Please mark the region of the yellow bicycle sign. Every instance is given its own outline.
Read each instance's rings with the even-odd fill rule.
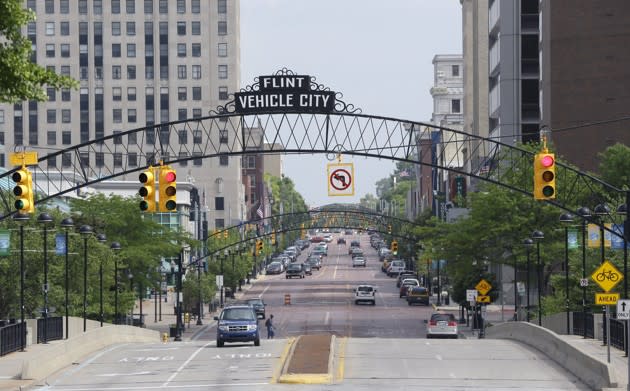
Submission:
[[[612,289],[623,279],[623,275],[615,266],[615,265],[608,261],[604,261],[592,274],[591,277],[606,293]]]

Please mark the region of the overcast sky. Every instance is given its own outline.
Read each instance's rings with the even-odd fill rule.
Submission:
[[[344,101],[361,108],[364,114],[379,115],[417,121],[429,121],[432,110],[432,101],[429,91],[433,83],[433,57],[437,54],[462,54],[461,6],[458,0],[241,0],[241,87],[252,84],[255,76],[271,74],[284,67],[297,73],[315,76],[318,82],[335,91],[342,92]],[[356,202],[367,193],[375,194],[375,182],[393,173],[394,164],[383,160],[344,157],[344,162],[353,162],[355,166],[355,197],[328,197],[325,155],[284,155],[284,173],[295,182],[297,190],[311,207],[340,202]]]

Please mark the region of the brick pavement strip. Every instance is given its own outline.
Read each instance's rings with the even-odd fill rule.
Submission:
[[[330,384],[332,380],[331,368],[333,351],[334,336],[330,334],[317,334],[315,335],[303,335],[298,338],[289,354],[285,363],[283,372],[278,380],[279,383],[305,384]]]

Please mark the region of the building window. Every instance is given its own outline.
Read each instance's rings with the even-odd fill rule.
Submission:
[[[105,154],[102,152],[96,152],[95,155],[95,163],[96,167],[104,167],[105,165]]]
[[[53,58],[55,57],[55,45],[53,44],[46,44],[46,57]]]
[[[188,133],[187,133],[186,129],[181,129],[183,130],[178,130],[178,140],[180,145],[189,143],[188,142],[188,136],[187,138]]]
[[[79,0],[78,4],[79,14],[83,15],[87,15],[88,7],[87,0]]]
[[[121,56],[121,44],[117,43],[113,43],[115,44],[112,44],[112,57],[116,58],[120,58]]]
[[[217,3],[218,8],[218,12],[219,14],[223,14],[227,13],[227,0],[218,0]]]
[[[71,100],[71,96],[70,89],[68,88],[62,88],[61,91],[61,95],[62,101],[67,102],[68,102]]]
[[[45,13],[48,14],[54,14],[54,0],[46,0],[45,3]]]
[[[218,46],[218,56],[221,57],[227,57],[228,53],[227,52],[227,47],[228,47],[227,43],[219,43]]]
[[[201,35],[201,33],[200,22],[196,21],[192,21],[194,22],[191,22],[191,34],[194,35]]]
[[[222,144],[228,144],[228,134],[227,130],[220,130],[219,135],[219,142]]]
[[[113,109],[113,122],[116,123],[121,123],[122,121],[122,109]]]
[[[180,14],[184,14],[186,11],[186,6],[185,1],[187,0],[177,0],[177,4],[176,2],[177,8],[177,13]]]
[[[70,34],[70,26],[69,22],[60,22],[60,34],[63,36],[69,36]]]
[[[0,124],[3,124],[5,121],[5,115],[4,110],[0,110]]]
[[[127,79],[130,80],[135,80],[136,78],[136,66],[134,65],[127,65]]]
[[[199,156],[201,156],[201,152],[193,152],[192,157],[193,155],[193,165],[196,166],[202,166],[203,159]]]
[[[137,95],[136,91],[136,87],[128,87],[127,90],[127,100],[130,101],[136,101]]]
[[[225,228],[225,220],[222,218],[218,218],[216,219],[215,220],[215,227],[216,229]]]
[[[162,14],[167,14],[168,12],[168,0],[160,0],[159,3],[159,13]]]
[[[218,65],[218,78],[221,79],[227,79],[228,77],[228,66],[226,65]]]
[[[46,88],[48,100],[50,102],[54,102],[56,99],[56,92],[55,88],[51,87]]]
[[[197,80],[201,79],[201,65],[192,65],[192,79]]]
[[[119,130],[114,130],[112,134],[114,135],[113,142],[114,145],[121,145],[122,143],[122,136],[118,135],[122,132]]]
[[[111,13],[114,14],[120,14],[120,9],[121,11],[120,4],[120,0],[111,0]]]
[[[127,14],[135,14],[135,0],[126,0],[126,10]]]
[[[69,0],[61,0],[60,3],[60,13],[63,14],[69,14]]]
[[[228,166],[229,162],[229,156],[227,155],[223,155],[219,156],[219,165],[222,166]]]
[[[215,210],[225,210],[224,207],[224,197],[215,197]]]
[[[195,14],[199,14],[200,12],[200,0],[191,0],[191,13]]]
[[[200,101],[202,98],[201,87],[192,87],[192,99],[196,101]]]
[[[121,34],[121,26],[120,22],[112,22],[111,26],[112,32],[112,36],[120,36]]]
[[[451,101],[451,112],[454,113],[461,113],[461,109],[460,105],[461,101],[458,99],[454,99],[452,100]]]
[[[455,77],[459,77],[460,73],[460,69],[459,65],[452,65],[451,68],[452,72],[452,76]]]
[[[228,98],[228,88],[225,86],[220,86],[219,89],[219,100],[227,100]]]
[[[178,119],[179,121],[188,119],[187,118],[187,109],[183,108],[179,108],[181,109],[178,109]]]
[[[61,57],[65,58],[69,58],[70,56],[70,44],[62,44],[60,45]]]
[[[177,70],[178,68],[178,79],[185,79],[187,78],[186,69],[186,65],[178,65]]]
[[[52,109],[48,109],[47,112],[47,123],[51,124],[55,124],[56,122],[56,110]]]
[[[62,166],[65,167],[70,167],[72,164],[72,156],[73,156],[71,152],[66,152],[62,154]]]
[[[184,43],[178,43],[177,45],[177,49],[178,57],[186,57],[186,44]]]
[[[145,79],[150,80],[154,78],[154,67],[149,65],[148,64],[145,68]]]
[[[177,22],[177,34],[181,36],[186,35],[186,22]]]
[[[219,21],[218,24],[218,35],[227,35],[227,22],[225,21]]]
[[[113,155],[113,161],[114,167],[122,167],[123,160],[123,156],[122,153],[118,152],[115,152]]]
[[[60,74],[64,76],[70,76],[70,66],[68,65],[62,65],[61,68]]]
[[[46,22],[45,27],[45,34],[48,36],[54,36],[55,34],[55,23],[53,22]]]
[[[70,131],[62,131],[62,144],[65,145],[71,145],[72,143],[72,132]]]
[[[201,130],[194,130],[193,133],[193,143],[196,144],[201,144],[202,142],[202,134]]]
[[[62,123],[70,123],[71,121],[71,109],[63,109],[61,110],[62,118]]]
[[[122,91],[121,87],[113,87],[112,90],[112,100],[115,101],[121,101]]]
[[[136,45],[132,43],[128,43],[127,46],[127,57],[130,58],[135,58],[136,56]]]
[[[127,33],[126,31],[127,36],[135,36],[136,34],[136,29],[135,22],[131,21],[132,22],[126,22],[126,27]]]
[[[132,152],[128,153],[128,165],[132,167],[136,167],[138,165],[137,162],[138,159],[137,154],[136,152]]]
[[[96,15],[101,15],[102,13],[102,0],[93,0],[93,13]]]
[[[186,101],[187,99],[187,88],[185,87],[178,87],[178,100],[181,101]]]
[[[136,109],[128,109],[128,122],[131,123],[135,123],[137,119]]]
[[[54,131],[48,131],[47,134],[47,145],[56,145],[56,132]]]
[[[201,44],[199,43],[193,43],[192,46],[192,57],[201,57]]]
[[[113,65],[112,68],[112,78],[117,80],[120,79],[121,79],[121,66],[119,65]]]
[[[153,12],[153,0],[144,0],[144,13],[147,14],[152,14]]]
[[[202,110],[199,108],[193,108],[192,114],[193,118],[200,118],[201,116]]]

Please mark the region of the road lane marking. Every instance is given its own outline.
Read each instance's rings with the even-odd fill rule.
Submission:
[[[102,377],[110,377],[129,376],[136,376],[143,375],[152,374],[155,372],[147,371],[140,371],[142,372],[122,373],[116,373],[102,374],[98,374],[95,376]]]
[[[178,369],[167,379],[165,383],[162,384],[162,387],[167,387],[172,380],[197,356],[202,350],[206,348],[210,345],[214,343],[215,343],[215,341],[211,341],[196,350]]]
[[[271,378],[269,383],[275,384],[280,376],[292,346],[295,341],[295,337],[290,337],[287,341],[281,354],[277,362]]]
[[[325,319],[324,320],[324,324],[327,325],[329,324],[330,316],[330,312],[328,311],[326,311]]]
[[[267,285],[264,290],[263,290],[261,294],[259,294],[258,298],[261,298],[269,288],[270,286],[271,285]]]
[[[442,361],[442,359],[443,359],[441,355],[440,356],[439,354],[435,356],[438,361]]]
[[[334,380],[337,382],[341,382],[344,378],[345,366],[345,355],[348,338],[344,336],[341,340],[339,347],[339,352],[337,369]]]

